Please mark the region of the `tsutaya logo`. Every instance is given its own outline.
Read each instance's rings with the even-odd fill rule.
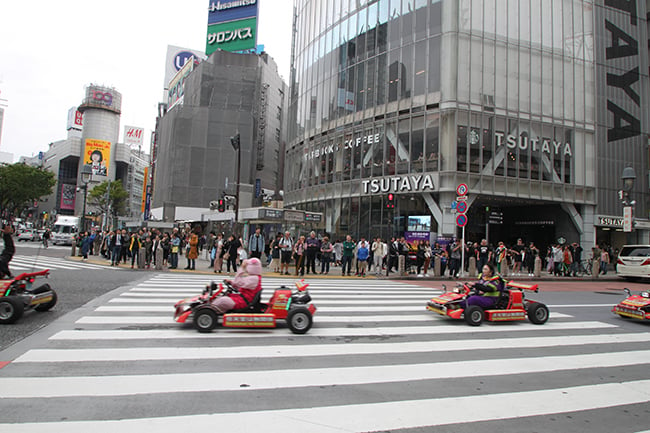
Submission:
[[[495,131],[496,143],[497,148],[504,145],[511,149],[529,150],[529,148],[534,152],[538,152],[546,153],[550,155],[555,155],[562,154],[568,156],[572,156],[572,151],[570,143],[564,143],[546,138],[536,137],[537,138],[521,137],[509,134],[507,135],[503,132]]]
[[[344,141],[343,144],[336,144],[325,145],[307,152],[304,155],[304,160],[308,161],[319,157],[337,152],[342,148],[346,150],[356,148],[364,144],[371,144],[380,143],[381,133],[376,133],[365,136],[360,136],[354,139]]]
[[[434,190],[434,183],[431,175],[406,175],[402,176],[396,176],[377,179],[366,180],[362,181],[363,189],[363,193],[366,194],[370,193],[372,194],[382,192],[382,193],[391,192],[421,192],[427,190]]]
[[[258,2],[255,0],[236,0],[232,1],[223,3],[219,1],[210,3],[209,11],[211,12],[225,10],[234,8],[239,7],[247,6],[256,4]]]

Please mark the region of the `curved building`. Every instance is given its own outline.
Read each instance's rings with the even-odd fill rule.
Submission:
[[[617,119],[598,104],[601,81],[608,79],[596,55],[624,42],[610,41],[600,48],[595,40],[599,31],[610,37],[603,19],[610,13],[615,21],[629,22],[630,14],[589,1],[415,0],[308,0],[296,2],[289,127],[285,180],[285,206],[324,213],[328,231],[338,237],[347,234],[366,237],[402,235],[408,232],[430,232],[434,238],[461,235],[457,219],[458,185],[467,184],[466,238],[514,243],[519,236],[545,246],[560,238],[592,245],[596,240],[599,191],[606,191],[609,215],[623,214],[619,204],[609,194],[615,196],[620,170],[632,164],[641,178],[634,188],[647,192],[647,163],[635,157],[643,147],[644,133],[632,134],[629,152],[598,166],[599,136],[617,124]],[[639,34],[646,35],[645,5],[638,7]],[[647,48],[640,78],[647,90]],[[615,177],[606,181],[598,177],[599,170]],[[637,215],[645,214],[645,201],[637,206]]]

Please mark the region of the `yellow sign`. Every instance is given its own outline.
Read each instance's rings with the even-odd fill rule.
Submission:
[[[111,142],[94,139],[86,139],[84,154],[83,163],[91,165],[93,175],[107,176],[109,167],[111,150]]]

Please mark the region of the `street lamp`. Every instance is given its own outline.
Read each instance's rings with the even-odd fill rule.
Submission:
[[[230,141],[233,148],[237,153],[237,170],[236,191],[235,214],[235,223],[239,222],[238,221],[240,196],[240,182],[241,160],[241,156],[240,135],[238,132],[235,136],[231,137]]]
[[[633,167],[625,167],[622,173],[621,178],[623,182],[623,190],[619,192],[619,196],[623,205],[624,217],[624,231],[630,233],[633,231],[633,208],[636,203],[635,200],[630,200],[630,194],[635,182],[636,176]],[[628,243],[632,240],[628,239]]]
[[[86,164],[82,166],[81,175],[81,180],[83,184],[82,189],[83,187],[84,193],[84,198],[82,216],[83,220],[82,221],[82,231],[86,231],[86,208],[87,194],[88,184],[92,178],[92,168],[90,164]]]

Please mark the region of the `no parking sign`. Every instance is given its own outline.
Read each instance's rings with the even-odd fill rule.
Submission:
[[[456,222],[457,226],[462,227],[464,227],[467,223],[467,216],[464,214],[459,214],[456,218]]]

